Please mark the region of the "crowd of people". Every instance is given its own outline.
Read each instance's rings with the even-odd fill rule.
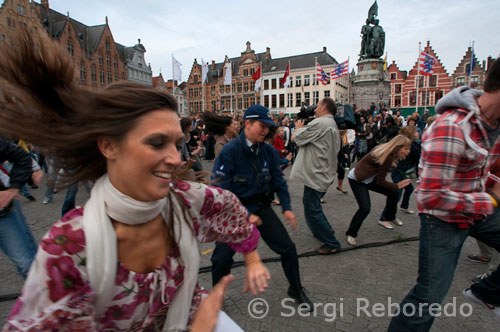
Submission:
[[[345,235],[348,246],[357,246],[358,231],[371,210],[370,191],[386,196],[386,204],[377,224],[388,230],[404,224],[397,216],[398,211],[414,215],[409,205],[415,177],[419,179],[416,197],[421,224],[418,280],[401,304],[427,305],[426,309],[412,316],[398,315],[391,320],[390,331],[428,331],[434,321],[428,306],[443,301],[450,286],[464,239],[469,235],[479,240],[483,250],[500,251],[500,180],[492,167],[500,152],[500,59],[494,62],[486,80],[484,93],[466,88],[455,89],[436,104],[437,117],[416,112],[404,118],[398,108],[391,110],[382,105],[355,109],[356,124],[348,128],[336,125],[337,105],[331,97],[320,99],[311,119],[290,118],[282,112],[273,117],[263,105],[251,105],[242,116],[224,116],[209,112],[179,119],[176,98],[165,92],[129,82],[118,82],[101,91],[91,91],[77,85],[71,61],[62,47],[42,34],[22,32],[17,40],[18,48],[1,49],[0,78],[4,83],[0,88],[0,155],[5,163],[1,169],[6,178],[0,177],[0,246],[26,279],[22,293],[13,307],[3,331],[104,330],[198,331],[241,330],[221,309],[225,291],[233,279],[230,273],[235,252],[243,253],[247,269],[244,290],[255,295],[266,290],[270,276],[256,249],[260,237],[279,256],[289,286],[287,295],[312,311],[314,306],[302,283],[296,247],[272,205],[280,205],[285,223],[295,231],[297,224],[283,170],[291,165],[290,178],[303,181],[304,219],[313,236],[322,243],[315,251],[322,256],[338,252],[342,245],[323,210],[324,196],[336,179],[336,190],[349,195],[344,185],[346,173],[352,195],[358,206]],[[61,219],[55,222],[37,247],[15,196],[26,191],[28,181],[39,186],[43,168],[48,172],[44,203],[49,204],[56,189],[68,187]],[[500,314],[500,270],[492,265],[464,294],[469,298]],[[197,242],[216,242],[211,259],[213,288],[209,293],[198,284],[199,254]],[[84,207],[74,207],[79,183],[87,184],[91,195]],[[204,170],[202,159],[213,160],[213,168]],[[498,255],[478,255],[479,259],[498,259]],[[37,143],[31,150],[18,141]]]

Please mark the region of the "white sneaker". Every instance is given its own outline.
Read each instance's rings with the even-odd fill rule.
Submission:
[[[399,219],[395,219],[391,221],[392,223],[398,226],[403,226],[404,223]]]
[[[356,239],[354,237],[347,235],[347,239],[346,239],[348,244],[354,246],[358,245],[357,244]]]
[[[42,204],[46,204],[50,203],[51,200],[47,199],[44,199],[42,203]]]
[[[486,302],[475,296],[472,292],[470,288],[466,288],[463,292],[464,296],[469,299],[475,302],[492,311],[495,315],[500,316],[500,307],[496,306],[493,305]]]
[[[400,210],[408,214],[413,214],[416,212],[412,210],[411,210],[408,208],[404,209],[406,208],[400,208]]]

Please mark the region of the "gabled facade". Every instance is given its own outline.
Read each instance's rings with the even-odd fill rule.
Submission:
[[[473,52],[471,47],[468,48],[464,56],[452,75],[452,88],[458,87],[464,85],[468,85],[472,88],[477,89],[483,89],[484,82],[486,74],[485,68],[485,64],[481,65]],[[470,72],[472,56],[474,56],[474,62],[475,64],[473,70]]]
[[[438,100],[452,89],[451,79],[436,53],[432,48],[429,41],[422,51],[423,51],[433,56],[436,60],[433,69],[433,74],[424,76],[418,73],[418,58],[413,67],[408,73],[407,77],[403,79],[404,75],[398,68],[394,61],[388,68],[391,80],[391,94],[394,87],[394,96],[391,95],[391,108],[396,107],[396,101],[400,98],[401,101],[400,108],[404,115],[417,110],[422,114],[427,107],[432,111]],[[402,84],[402,93],[396,93],[396,89],[399,89],[398,84]]]
[[[142,45],[140,39],[138,39],[138,43],[132,47],[126,47],[120,44],[117,44],[118,49],[121,49],[120,52],[122,55],[122,59],[125,63],[128,76],[128,80],[134,82],[142,84],[149,86],[153,86],[152,79],[152,74],[151,65],[146,65],[144,53],[145,55],[146,51],[144,45]]]
[[[392,64],[387,67],[387,71],[389,75],[390,79],[390,107],[401,107],[403,99],[403,88],[407,75],[406,71],[401,71],[393,60]]]
[[[259,102],[260,93],[254,91],[255,85],[252,76],[258,68],[261,61],[263,61],[265,53],[257,54],[252,50],[250,42],[247,42],[245,51],[241,53],[241,57],[229,58],[226,56],[223,62],[217,63],[213,60],[208,65],[207,83],[202,84],[202,64],[195,59],[187,82],[187,91],[188,113],[193,114],[206,110],[213,111],[220,111],[224,113],[241,113],[250,106]],[[231,66],[231,85],[224,85],[225,67],[229,62]]]

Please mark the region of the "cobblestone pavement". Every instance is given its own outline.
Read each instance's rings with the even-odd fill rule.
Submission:
[[[265,264],[273,275],[266,292],[256,297],[242,293],[245,271],[244,267],[233,268],[235,281],[227,293],[224,309],[245,331],[385,331],[390,321],[387,308],[390,303],[398,304],[416,282],[418,264],[418,240],[370,248],[357,249],[326,256],[300,257],[300,266],[303,283],[317,310],[311,315],[301,314],[287,298],[286,293],[288,286],[279,261]],[[462,295],[462,290],[470,285],[470,278],[486,271],[486,264],[476,263],[466,260],[466,254],[479,252],[474,239],[468,239],[465,243],[452,286],[443,304],[448,304],[446,316],[436,318],[432,331],[498,331],[500,319],[485,309],[475,304],[469,305]],[[398,217],[404,221],[405,225],[388,231],[377,224],[385,201],[382,196],[372,193],[372,212],[365,221],[357,239],[359,245],[418,236],[418,216],[398,212]],[[22,198],[23,211],[38,241],[59,216],[65,192],[58,193],[50,204],[43,205],[43,188],[31,190],[37,201],[32,203]],[[324,211],[344,248],[348,248],[344,234],[357,206],[346,180],[347,195],[335,190],[336,182],[325,197]],[[298,219],[297,231],[289,231],[299,254],[313,251],[322,244],[313,238],[304,220],[302,202],[303,185],[300,181],[292,180],[289,185],[294,211]],[[0,253],[0,295],[20,292],[23,283],[14,266],[4,254]],[[201,266],[209,266],[213,244],[204,244],[199,247],[202,253]],[[0,302],[0,327],[4,324],[13,301]],[[258,247],[262,258],[278,257],[262,242]],[[202,285],[210,289],[211,273],[202,273],[199,278]],[[81,187],[77,199],[77,204],[83,204],[89,195]],[[264,300],[268,305],[268,311],[264,318],[253,318],[249,313],[249,307],[254,308],[253,316],[263,315],[265,311]],[[409,207],[416,209],[413,197]],[[204,162],[204,169],[210,169],[210,164]],[[460,308],[468,317],[460,316]],[[236,255],[235,260],[243,260],[242,256]],[[372,307],[376,303],[385,308]],[[281,217],[280,207],[275,207],[277,211]],[[473,309],[470,316],[469,308]],[[284,173],[289,174],[289,168]]]

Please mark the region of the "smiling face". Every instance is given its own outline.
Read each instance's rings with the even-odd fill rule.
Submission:
[[[162,109],[147,113],[139,118],[134,128],[128,132],[122,140],[118,142],[113,139],[104,137],[99,139],[100,150],[107,159],[107,170],[112,184],[122,193],[140,201],[154,201],[165,197],[169,194],[171,174],[181,162],[179,147],[184,143],[184,137],[179,124],[179,119],[176,113],[168,109]]]
[[[256,120],[257,121],[246,120],[245,123],[245,135],[248,140],[253,143],[262,143],[264,140],[269,131],[269,129],[270,125],[264,123],[264,122]]]

